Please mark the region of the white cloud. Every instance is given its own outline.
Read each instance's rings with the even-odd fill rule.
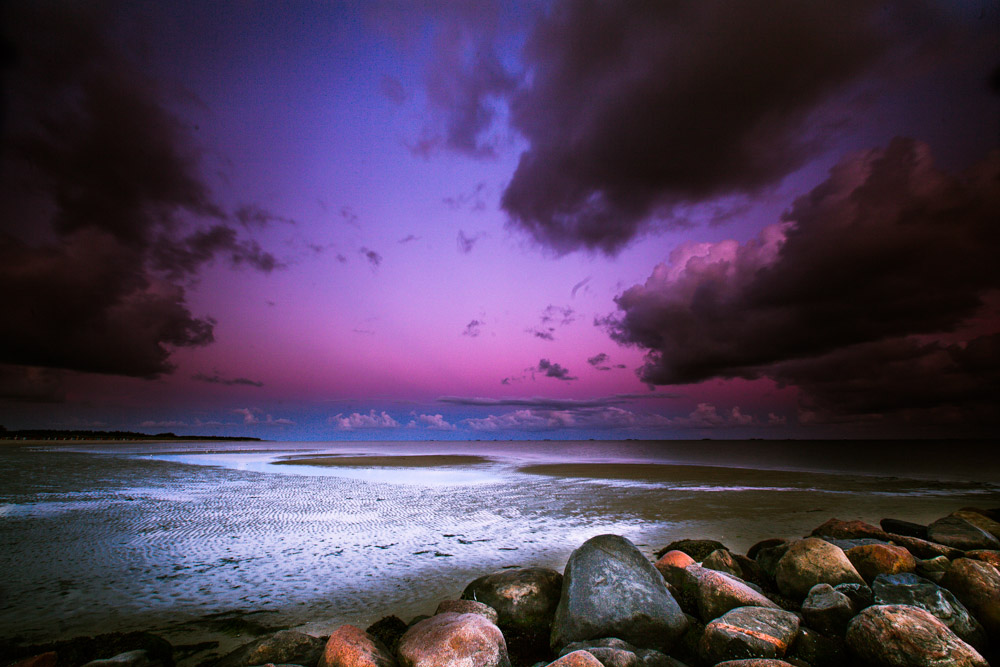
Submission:
[[[364,429],[395,428],[400,427],[399,423],[384,411],[377,415],[373,408],[368,414],[363,414],[355,412],[345,417],[341,412],[329,418],[329,422],[334,425],[337,429],[343,430]]]

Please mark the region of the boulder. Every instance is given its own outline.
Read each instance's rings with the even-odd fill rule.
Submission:
[[[764,607],[778,609],[778,605],[736,578],[718,571],[703,568],[699,570],[697,596],[699,617],[707,623],[738,607]]]
[[[146,650],[138,649],[139,650],[130,651],[119,654],[110,658],[100,659],[85,663],[84,667],[159,667],[162,663],[152,658]]]
[[[548,635],[558,605],[563,583],[563,575],[552,569],[535,567],[504,570],[476,579],[464,588],[462,599],[479,601],[495,609],[498,615],[497,625],[505,631],[509,629],[525,632],[538,632]]]
[[[663,577],[630,541],[618,535],[600,535],[587,541],[571,554],[565,568],[562,592],[553,621],[551,645],[556,652],[571,642],[608,637],[617,637],[638,647],[667,651],[686,628],[686,620],[678,604],[668,591]]]
[[[46,655],[54,652],[58,667],[77,667],[95,660],[110,658],[127,652],[143,650],[155,661],[171,667],[174,663],[173,648],[169,642],[160,636],[145,632],[134,632],[120,633],[116,632],[92,636],[82,636],[50,643],[29,645],[10,645],[0,640],[0,652],[4,664],[10,664],[20,660],[33,660],[38,662],[40,667],[45,667],[45,663],[54,658]]]
[[[349,625],[343,625],[336,629],[330,636],[325,646],[317,667],[396,667],[396,661],[394,656],[383,643],[368,633],[356,627]]]
[[[790,544],[788,540],[781,538],[767,538],[756,543],[749,548],[746,554],[750,559],[755,559],[760,550],[764,548],[772,548],[783,544],[785,545]]]
[[[845,554],[865,581],[870,584],[879,574],[893,574],[901,572],[913,572],[916,568],[916,559],[903,547],[885,544],[873,544],[875,545],[859,546],[847,550]]]
[[[927,540],[927,526],[925,525],[897,519],[885,518],[880,521],[880,526],[886,533],[917,538]]]
[[[703,569],[700,565],[695,563],[685,568],[667,566],[660,570],[670,593],[678,603],[683,612],[694,615],[698,615],[698,600],[699,576]]]
[[[815,538],[807,538],[793,543],[777,565],[775,576],[778,589],[783,595],[796,600],[803,600],[812,587],[819,583],[827,583],[833,585],[844,583],[865,583],[841,549],[821,539]]]
[[[697,562],[687,554],[678,550],[673,550],[665,553],[657,560],[654,566],[662,572],[662,569],[669,567],[675,567],[684,568]]]
[[[670,655],[675,658],[686,664],[693,665],[701,665],[700,642],[704,633],[705,625],[696,616],[690,615],[685,615],[688,622],[687,629],[671,650]]]
[[[935,521],[928,526],[928,535],[930,540],[959,550],[1000,549],[1000,539],[962,518],[953,515],[949,515]]]
[[[891,534],[889,536],[891,543],[904,547],[913,555],[917,558],[925,559],[934,558],[938,556],[944,556],[950,560],[963,556],[963,551],[955,548],[927,540],[899,535]]]
[[[519,664],[530,664],[549,656],[549,642],[553,620],[562,589],[563,575],[553,569],[535,567],[503,570],[479,578],[471,582],[462,593],[462,598],[483,603],[496,610],[498,616],[496,623],[504,634],[509,655],[512,661]]]
[[[738,577],[742,577],[742,570],[735,560],[732,554],[726,549],[717,549],[709,554],[702,563],[702,567],[712,570],[726,573]]]
[[[897,574],[893,575],[881,575],[875,579],[872,587],[875,605],[909,605],[921,608],[930,613],[947,625],[959,638],[981,651],[987,646],[987,639],[983,627],[951,592],[931,581],[914,574]]]
[[[790,660],[802,661],[794,663],[798,665],[804,663],[810,667],[842,667],[850,664],[846,641],[841,637],[831,637],[820,633],[808,627],[802,626],[791,647],[789,653],[785,656]]]
[[[750,658],[752,659],[729,660],[719,663],[714,667],[796,667],[793,665],[783,660],[775,659],[762,659]]]
[[[760,569],[769,580],[773,582],[777,568],[777,564],[791,546],[791,542],[784,540],[778,540],[776,543],[772,540],[767,540],[756,545],[756,550],[753,557]],[[754,551],[753,547],[750,551]]]
[[[937,618],[923,609],[905,605],[875,605],[864,610],[851,621],[846,636],[848,647],[855,656],[873,665],[928,667],[947,665],[951,667],[988,667],[986,660],[971,646],[962,640]]]
[[[955,560],[941,580],[941,585],[951,591],[982,625],[993,643],[1000,643],[1000,573],[990,565],[971,559],[961,558]]]
[[[812,531],[811,535],[817,537],[828,537],[840,539],[850,539],[869,538],[879,540],[888,541],[888,534],[882,529],[859,520],[843,521],[832,517],[827,521]]]
[[[887,545],[889,542],[872,538],[865,538],[843,539],[821,536],[821,538],[846,552],[848,550],[858,546],[881,545]]]
[[[1000,570],[1000,551],[996,550],[973,550],[965,553],[965,557],[987,563]]]
[[[8,667],[56,667],[58,659],[58,654],[54,650],[42,653],[23,658],[16,662],[10,663]],[[0,655],[2,655],[3,651],[0,651]],[[2,662],[6,662],[5,658]]]
[[[407,624],[399,618],[393,615],[382,618],[378,621],[367,628],[366,632],[379,641],[389,650],[390,654],[395,655],[399,640],[408,628]]]
[[[459,600],[446,600],[441,602],[436,609],[435,614],[448,613],[469,614],[467,613],[479,614],[483,616],[493,624],[497,624],[498,620],[498,612],[490,606],[481,602],[469,599],[461,599]]]
[[[1000,522],[1000,508],[989,509],[976,507],[963,507],[958,511],[965,511],[974,512],[998,522]]]
[[[400,639],[397,654],[401,667],[453,667],[458,664],[467,667],[510,667],[505,641],[500,629],[480,614],[460,614],[449,612],[432,616],[415,624]]]
[[[562,656],[553,662],[549,663],[548,667],[602,667],[602,663],[589,652],[580,650]]]
[[[847,625],[856,613],[849,597],[827,584],[817,584],[809,592],[803,603],[801,611],[806,624],[810,627],[825,635],[842,637],[846,631]]]
[[[603,638],[603,639],[572,643],[564,648],[561,652],[562,657],[580,651],[586,651],[596,658],[603,667],[685,667],[682,663],[656,650],[637,648],[628,643],[616,638]]]
[[[769,583],[769,578],[763,571],[756,561],[746,556],[738,554],[731,554],[733,559],[740,570],[740,578],[749,584],[755,585],[759,587],[766,587]]]
[[[873,594],[871,588],[865,584],[849,583],[851,584],[839,584],[833,587],[835,590],[847,596],[850,600],[855,611],[857,612],[873,604]]]
[[[965,520],[984,531],[989,533],[1000,540],[1000,523],[977,510],[969,509],[963,509],[952,513],[952,516]]]
[[[324,651],[325,643],[322,639],[293,630],[284,630],[241,646],[219,660],[214,667],[247,667],[269,663],[282,664],[315,665]]]
[[[923,577],[938,583],[941,579],[946,571],[950,568],[951,561],[942,555],[931,559],[919,559],[916,563],[915,573]]]
[[[781,610],[757,607],[740,607],[732,610],[708,624],[702,637],[700,648],[705,662],[713,664],[726,660],[749,658],[783,658],[799,629],[799,619],[794,613]]]
[[[715,540],[703,539],[683,539],[671,543],[661,550],[657,551],[655,555],[659,558],[670,551],[677,550],[688,554],[694,561],[699,562],[703,561],[712,551],[719,549],[726,549],[725,545]]]

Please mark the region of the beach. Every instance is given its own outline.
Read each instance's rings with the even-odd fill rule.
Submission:
[[[919,470],[909,458],[907,476],[864,469],[853,459],[832,470],[825,454],[810,458],[791,445],[770,443],[769,467],[746,467],[744,460],[752,443],[655,445],[643,443],[168,443],[38,445],[3,448],[0,463],[5,485],[0,495],[0,569],[5,572],[0,622],[6,634],[38,642],[116,630],[151,630],[178,644],[219,640],[221,649],[249,640],[254,627],[293,627],[321,636],[344,622],[364,627],[390,613],[405,619],[432,611],[440,600],[457,597],[469,581],[502,568],[540,566],[562,570],[571,551],[596,534],[625,535],[649,558],[667,543],[683,538],[712,538],[741,553],[765,537],[801,537],[830,517],[875,523],[888,516],[926,523],[965,506],[1000,506],[1000,485],[990,465],[929,463]],[[988,444],[963,446],[974,458],[988,453]],[[782,462],[772,454],[783,447],[791,450]]]

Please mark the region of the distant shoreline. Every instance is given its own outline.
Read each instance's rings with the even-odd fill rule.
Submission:
[[[65,430],[47,429],[31,429],[9,430],[0,427],[0,442],[78,442],[82,443],[107,442],[133,442],[137,443],[155,441],[187,442],[196,441],[249,441],[262,442],[262,438],[250,437],[194,435],[179,435],[169,432],[154,434],[126,431]]]

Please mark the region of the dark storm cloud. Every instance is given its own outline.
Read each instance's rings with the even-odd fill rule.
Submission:
[[[550,377],[564,381],[568,381],[577,380],[578,378],[570,375],[570,372],[559,364],[551,362],[547,359],[540,359],[537,366],[537,372],[544,372],[545,377]]]
[[[105,233],[87,229],[68,236],[66,242],[57,246],[30,247],[8,236],[0,236],[0,286],[4,286],[5,316],[0,319],[0,360],[8,363],[145,377],[152,377],[173,370],[168,347],[203,346],[213,341],[213,320],[193,317],[185,303],[184,288],[167,281],[151,279],[132,249]]]
[[[535,328],[527,329],[526,332],[529,333],[536,338],[547,341],[554,341],[555,339],[554,335],[555,327],[539,328]]]
[[[239,377],[235,378],[225,378],[216,373],[210,376],[203,373],[197,373],[191,376],[194,380],[211,384],[219,384],[227,386],[232,386],[241,385],[257,387],[263,387],[263,382],[253,380],[246,378]]]
[[[669,265],[658,265],[644,285],[635,285],[616,298],[621,319],[606,322],[614,339],[650,350],[640,378],[651,384],[681,384],[717,378],[768,376],[798,386],[830,410],[865,411],[883,400],[847,390],[852,381],[862,390],[878,391],[878,382],[924,387],[928,402],[961,397],[945,387],[933,390],[936,367],[946,368],[957,385],[959,376],[990,382],[980,388],[995,392],[995,377],[975,379],[960,349],[908,338],[953,332],[981,308],[984,296],[1000,288],[1000,273],[996,269],[996,250],[1000,242],[1000,151],[958,177],[937,169],[926,145],[909,139],[896,139],[883,149],[874,149],[849,157],[832,169],[828,179],[795,202],[782,224],[766,228],[756,240],[740,245],[731,240],[708,246],[684,245],[674,251]],[[981,341],[967,345],[988,365],[996,363],[996,345]],[[874,381],[869,387],[857,377],[861,359]],[[898,394],[915,406],[911,391]]]
[[[61,403],[66,401],[65,390],[63,386],[63,373],[58,370],[26,366],[0,364],[0,401],[30,403]]]
[[[485,323],[475,319],[470,321],[462,333],[462,335],[470,337],[478,337],[481,333],[481,328]]]
[[[614,254],[638,234],[649,219],[678,203],[698,201],[722,195],[753,193],[773,184],[802,164],[819,144],[805,125],[806,116],[833,93],[864,72],[900,39],[892,32],[897,12],[891,4],[864,0],[830,3],[723,1],[618,1],[602,2],[559,1],[536,26],[524,50],[531,83],[511,97],[512,124],[530,143],[500,201],[512,223],[559,253],[585,247]]]
[[[239,240],[199,173],[199,151],[187,126],[166,107],[167,95],[136,61],[140,48],[113,42],[108,36],[127,34],[104,4],[14,3],[4,8],[13,50],[13,66],[4,72],[5,113],[0,160],[0,290],[9,297],[0,332],[0,362],[153,378],[172,369],[171,348],[204,345],[212,341],[213,320],[193,316],[187,305],[182,283],[218,254],[227,254],[231,262],[269,271],[281,265],[254,242]]]

